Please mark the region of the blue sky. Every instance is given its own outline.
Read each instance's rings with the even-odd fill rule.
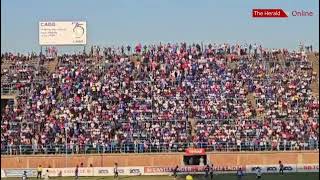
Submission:
[[[233,43],[260,43],[267,47],[296,49],[300,41],[313,45],[317,50],[319,46],[319,0],[49,0],[1,0],[1,52],[7,51],[24,53],[34,51],[38,52],[41,48],[38,44],[38,21],[65,20],[87,20],[87,48],[91,45],[114,45],[142,43],[177,42],[211,42],[222,43],[226,42]],[[288,19],[252,19],[251,14],[253,8],[281,8],[290,14]],[[313,11],[314,17],[292,17],[291,12],[295,10]],[[81,48],[62,47],[63,51],[72,52],[81,50]]]

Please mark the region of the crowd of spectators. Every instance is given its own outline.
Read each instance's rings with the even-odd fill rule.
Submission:
[[[69,55],[57,56],[59,63],[54,72],[50,73],[43,67],[28,65],[30,61],[36,59],[34,55],[24,56],[2,55],[1,62],[10,60],[15,63],[15,67],[1,72],[7,81],[1,84],[2,87],[11,84],[28,87],[28,91],[18,94],[16,104],[12,106],[7,105],[3,110],[1,124],[1,152],[27,151],[25,147],[30,147],[32,152],[47,152],[53,149],[56,152],[62,152],[67,143],[67,152],[85,152],[98,149],[102,152],[119,151],[131,152],[160,151],[180,151],[189,146],[220,150],[224,149],[235,150],[247,149],[260,150],[309,149],[318,148],[319,124],[318,120],[319,100],[312,92],[311,85],[316,79],[306,55],[300,52],[290,52],[285,49],[267,49],[259,45],[244,45],[214,44],[205,45],[180,43],[182,44],[171,44],[129,47],[107,48],[92,47],[89,54]]]

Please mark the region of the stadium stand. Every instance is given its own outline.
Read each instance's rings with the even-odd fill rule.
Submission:
[[[267,49],[257,45],[244,45],[214,44],[205,45],[180,43],[176,44],[152,45],[147,46],[137,45],[134,49],[129,47],[107,48],[92,47],[90,54],[66,55],[50,58],[33,54],[26,56],[8,53],[1,55],[1,97],[10,95],[11,99],[5,106],[1,106],[2,115],[1,126],[1,154],[59,153],[122,152],[170,152],[183,151],[189,147],[204,148],[208,151],[238,151],[249,150],[256,151],[309,150],[318,149],[319,125],[319,104],[318,89],[313,85],[318,83],[319,70],[313,65],[319,61],[312,52],[290,52],[285,49]]]

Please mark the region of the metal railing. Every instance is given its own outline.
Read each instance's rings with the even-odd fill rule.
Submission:
[[[233,143],[221,142],[214,145],[206,143],[197,143],[175,143],[171,145],[167,144],[148,144],[140,143],[118,144],[112,143],[104,145],[97,144],[73,145],[67,144],[67,150],[66,145],[58,144],[55,145],[51,144],[38,146],[34,145],[9,145],[1,147],[1,155],[21,155],[44,154],[59,154],[63,155],[72,154],[86,154],[119,153],[149,153],[172,152],[184,152],[188,148],[204,148],[208,152],[215,152],[219,151],[226,152],[249,151],[290,151],[313,150],[319,150],[319,146],[318,142],[309,143],[295,144],[281,142],[276,145],[274,145],[267,143],[263,145],[258,144],[246,143],[237,144]]]

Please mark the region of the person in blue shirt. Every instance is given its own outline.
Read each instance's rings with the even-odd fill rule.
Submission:
[[[237,171],[237,179],[240,180],[241,180],[244,175],[242,170],[240,167]]]

